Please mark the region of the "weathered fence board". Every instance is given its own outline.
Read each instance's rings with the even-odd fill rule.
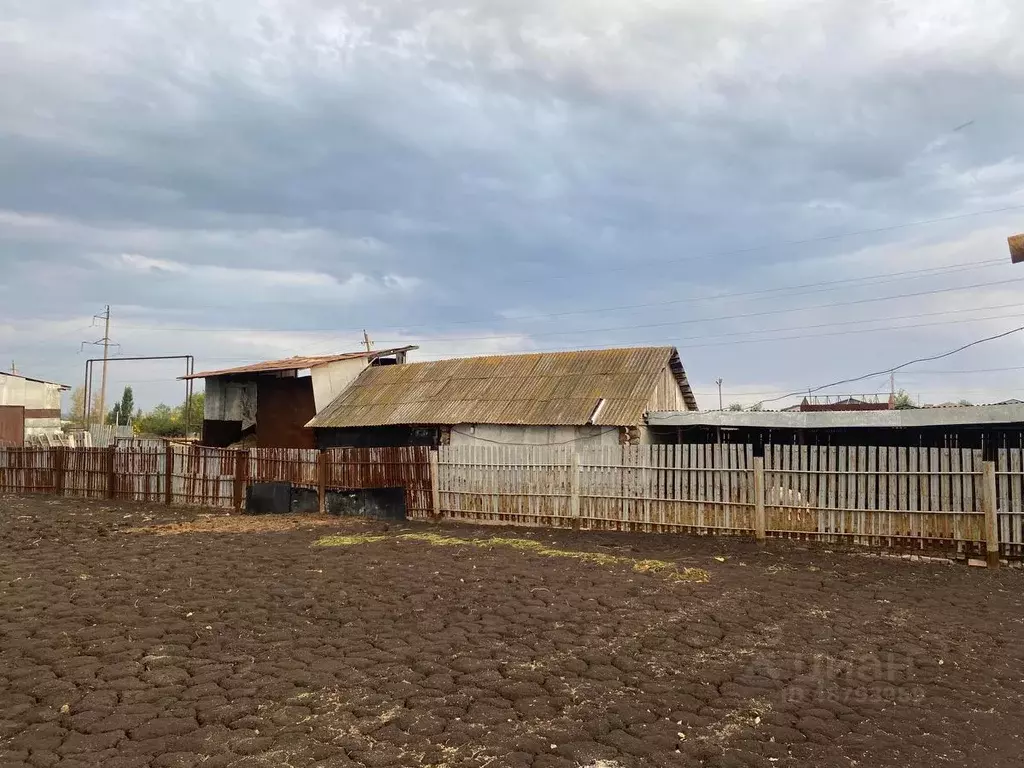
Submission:
[[[706,533],[751,533],[756,529],[755,512],[763,500],[766,535],[893,548],[941,549],[970,555],[984,551],[986,536],[981,484],[983,463],[979,450],[856,446],[817,447],[766,445],[761,483],[756,485],[752,446],[687,445],[578,448],[571,446],[474,446],[442,447],[438,454],[438,513],[440,517],[486,523],[649,531],[683,530]],[[1000,539],[1004,556],[1024,557],[1024,453],[1002,451],[998,476]]]
[[[408,516],[424,518],[433,515],[430,456],[427,448],[339,449],[321,453],[315,450],[257,449],[246,451],[212,448],[186,444],[128,442],[105,448],[0,448],[0,493],[47,493],[70,497],[135,501],[236,510],[243,507],[246,487],[252,482],[285,482],[318,490],[322,496],[327,490],[355,490],[375,488],[404,488]]]
[[[980,451],[963,449],[768,445],[763,459],[755,461],[751,445],[559,446],[445,446],[433,453],[425,447],[314,450],[260,449],[241,451],[171,443],[126,443],[106,448],[0,448],[0,493],[40,492],[72,497],[141,501],[239,510],[250,482],[284,482],[318,491],[322,501],[330,490],[403,488],[407,515],[413,519],[448,519],[497,524],[619,530],[747,534],[818,540],[895,548],[940,549],[968,555],[985,553],[990,537],[985,518],[997,532],[1001,556],[1024,559],[1024,450],[1000,449],[992,462],[984,462]],[[995,482],[985,487],[985,471]]]

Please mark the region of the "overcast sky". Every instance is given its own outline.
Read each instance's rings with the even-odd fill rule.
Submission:
[[[90,318],[111,304],[114,337],[124,355],[195,354],[200,370],[281,356],[355,350],[365,327],[379,346],[418,342],[414,361],[454,355],[643,344],[676,344],[703,409],[717,407],[716,377],[724,379],[724,401],[753,401],[880,369],[1024,324],[1024,265],[1010,266],[1005,237],[1024,229],[1024,8],[1020,0],[690,0],[515,0],[351,3],[322,0],[0,0],[0,355],[28,375],[78,384],[88,355],[78,345],[103,335]],[[1024,333],[900,373],[896,383],[928,402],[1024,397]],[[112,368],[112,394],[131,382],[141,405],[180,400],[176,366],[121,363]],[[836,393],[886,390],[886,375],[836,389]]]

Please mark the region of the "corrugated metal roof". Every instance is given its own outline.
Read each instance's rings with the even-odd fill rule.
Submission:
[[[601,398],[606,402],[595,421],[597,425],[624,426],[639,424],[665,367],[669,365],[684,393],[688,405],[697,406],[674,347],[653,347],[463,358],[365,369],[355,382],[307,425],[311,427],[334,428],[412,424],[586,425]]]
[[[200,372],[184,377],[179,377],[179,380],[207,378],[229,375],[252,373],[265,373],[307,369],[344,360],[362,358],[375,358],[418,349],[417,345],[383,350],[362,351],[323,356],[295,356],[283,359],[262,362],[233,368]]]
[[[1024,424],[1024,403],[1001,405],[987,405],[898,409],[879,411],[842,411],[786,412],[775,411],[657,412],[648,414],[647,423],[653,427],[683,427],[690,426],[777,429],[911,428],[981,424]]]
[[[71,390],[70,386],[56,382],[20,375],[22,374],[0,371],[0,375],[9,377],[18,378],[36,383],[52,385],[59,387],[63,390]]]

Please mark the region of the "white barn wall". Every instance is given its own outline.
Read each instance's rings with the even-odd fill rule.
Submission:
[[[451,446],[466,445],[504,444],[511,445],[543,445],[574,444],[581,447],[619,446],[620,432],[619,427],[597,426],[548,426],[480,425],[462,424],[453,426],[451,430]]]

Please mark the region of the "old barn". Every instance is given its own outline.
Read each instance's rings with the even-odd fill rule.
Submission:
[[[407,346],[392,349],[344,353],[335,355],[295,357],[262,362],[234,368],[202,372],[183,378],[205,380],[205,398],[202,443],[209,446],[224,447],[246,440],[257,447],[314,448],[313,432],[305,424],[321,409],[327,406],[367,368],[399,366],[405,364],[407,353],[417,347]]]
[[[693,411],[698,407],[675,347],[632,348],[490,356],[367,368],[331,403],[310,421],[318,447],[365,446],[495,444],[553,445],[574,442],[592,446],[647,442],[645,415],[648,411]]]

